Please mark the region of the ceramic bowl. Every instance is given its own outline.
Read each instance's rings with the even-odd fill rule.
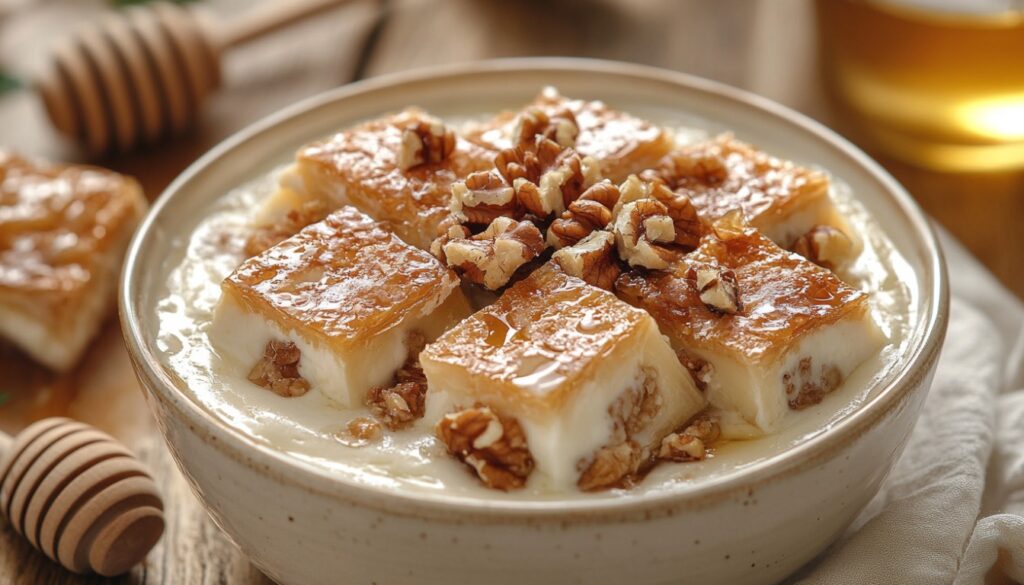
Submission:
[[[159,198],[130,246],[119,304],[127,344],[151,407],[176,461],[213,518],[261,570],[282,584],[373,583],[389,584],[520,583],[728,583],[733,585],[773,583],[796,571],[840,535],[876,492],[908,438],[931,381],[945,329],[948,307],[943,260],[929,223],[904,190],[871,159],[831,131],[805,117],[762,98],[698,78],[634,65],[584,60],[542,59],[486,62],[388,76],[342,87],[291,107],[236,134],[191,165]],[[487,501],[389,491],[358,484],[259,444],[205,410],[167,367],[155,343],[158,328],[156,308],[168,274],[191,230],[223,193],[289,159],[297,146],[365,119],[415,103],[443,117],[521,106],[546,84],[556,84],[565,95],[598,99],[650,119],[698,119],[713,131],[726,129],[783,157],[815,162],[849,184],[909,263],[918,293],[911,306],[915,321],[901,363],[872,390],[864,404],[823,433],[791,449],[721,477],[639,497],[553,502]]]

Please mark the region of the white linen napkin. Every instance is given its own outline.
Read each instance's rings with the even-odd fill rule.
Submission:
[[[951,283],[951,307],[950,324],[931,392],[903,455],[877,495],[843,537],[790,581],[801,585],[882,584],[921,585],[973,585],[1024,582],[1024,348],[1024,306],[944,231],[940,236],[947,260]]]

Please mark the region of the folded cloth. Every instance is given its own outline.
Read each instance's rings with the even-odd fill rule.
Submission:
[[[949,328],[931,391],[906,449],[880,491],[840,540],[790,581],[801,585],[836,584],[971,585],[1024,582],[1024,306],[956,242],[947,232],[940,233],[951,280],[951,311]]]

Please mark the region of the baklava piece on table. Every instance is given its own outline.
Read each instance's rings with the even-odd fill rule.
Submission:
[[[140,186],[133,179],[96,167],[45,163],[26,159],[9,152],[0,151],[0,336],[8,339],[37,361],[55,370],[66,370],[75,364],[111,309],[122,259],[130,238],[147,206]]]

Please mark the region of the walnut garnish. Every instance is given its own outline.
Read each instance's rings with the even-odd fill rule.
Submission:
[[[642,199],[625,204],[614,222],[613,229],[619,256],[631,266],[655,269],[666,269],[678,256],[677,250],[668,245],[675,241],[675,228],[666,206],[655,199]]]
[[[459,222],[486,225],[498,217],[522,218],[521,208],[514,189],[500,174],[494,171],[480,171],[469,175],[466,179],[452,184],[451,191],[451,213]]]
[[[604,447],[598,450],[589,466],[583,471],[577,482],[578,488],[584,491],[589,491],[611,487],[619,483],[636,471],[643,457],[642,449],[639,444],[631,440],[614,446]]]
[[[534,461],[528,447],[524,432],[516,419],[500,416],[487,406],[477,405],[476,407],[448,414],[437,425],[436,434],[446,446],[449,453],[472,467],[483,483],[490,488],[506,491],[523,487],[534,467]]]
[[[447,258],[444,252],[444,246],[449,242],[453,240],[465,239],[471,237],[471,231],[466,227],[457,223],[448,226],[444,233],[431,243],[430,252],[443,263],[447,265]],[[451,216],[447,219],[453,219]]]
[[[313,200],[304,203],[297,208],[291,210],[279,221],[273,224],[258,227],[245,242],[244,252],[247,257],[253,257],[276,245],[286,239],[296,234],[305,227],[321,220],[330,212],[324,202]]]
[[[467,237],[451,239],[441,247],[446,264],[462,273],[465,278],[490,290],[495,290],[507,284],[517,269],[542,253],[546,247],[539,229],[531,221],[518,221],[505,217],[497,217],[482,233]]]
[[[495,158],[495,166],[504,179],[512,185],[520,203],[526,210],[538,217],[544,218],[554,213],[560,213],[587,188],[601,179],[598,162],[590,157],[582,157],[569,147],[564,149],[553,141],[538,135],[533,146],[522,145],[501,151]]]
[[[699,294],[700,300],[711,309],[720,313],[734,314],[742,308],[738,292],[738,286],[735,274],[732,270],[716,265],[705,265],[692,268],[693,275]]]
[[[596,230],[603,230],[610,224],[613,218],[612,211],[619,200],[619,188],[608,180],[604,180],[589,187],[574,201],[569,204],[567,210],[551,224],[547,236],[548,243],[557,249],[575,244]]]
[[[717,420],[711,417],[701,416],[695,420],[681,432],[674,432],[663,438],[658,455],[658,459],[680,462],[703,460],[707,457],[708,449],[720,437],[720,426]]]
[[[814,263],[830,270],[834,270],[850,257],[853,246],[852,241],[845,233],[831,226],[825,225],[817,225],[796,240],[791,247],[792,251],[804,257]]]
[[[356,417],[348,422],[344,430],[336,435],[344,444],[353,447],[359,447],[367,445],[380,439],[382,435],[382,431],[381,424],[375,420],[368,417]]]
[[[427,381],[419,362],[419,354],[425,344],[422,334],[412,333],[406,341],[408,357],[403,366],[396,371],[393,385],[389,387],[380,386],[372,388],[367,395],[367,404],[374,415],[390,430],[399,430],[407,427],[424,415]]]
[[[833,363],[822,368],[819,376],[815,379],[812,367],[812,358],[804,357],[799,361],[798,365],[783,374],[783,384],[786,391],[789,407],[795,410],[801,410],[821,402],[825,395],[837,388],[842,382],[842,373]]]
[[[642,379],[626,392],[622,393],[608,408],[608,413],[613,422],[612,432],[608,442],[594,454],[592,459],[578,462],[582,472],[577,482],[578,487],[585,491],[608,488],[628,482],[649,459],[648,449],[636,442],[633,438],[643,431],[656,416],[662,405],[662,397],[657,384],[657,375],[654,370],[644,367]]]
[[[701,358],[695,356],[682,350],[676,352],[681,364],[688,370],[698,389],[702,391],[706,390],[713,368],[711,363]]]
[[[448,129],[438,118],[423,117],[402,129],[401,142],[397,162],[400,169],[404,171],[423,164],[438,163],[446,159],[455,150],[456,140],[454,132]]]
[[[563,148],[574,146],[579,130],[574,114],[569,110],[564,108],[554,111],[549,114],[539,108],[531,107],[518,116],[511,137],[513,145],[530,145],[540,136],[553,141]]]
[[[696,208],[685,194],[673,192],[662,181],[645,181],[632,174],[620,187],[620,197],[618,203],[613,210],[613,215],[618,216],[627,203],[645,199],[653,199],[663,204],[667,210],[667,214],[672,220],[676,232],[672,243],[687,251],[694,249],[699,245],[700,239],[706,230],[703,222],[700,218]]]
[[[567,274],[577,277],[594,286],[608,290],[613,288],[615,281],[622,271],[615,249],[615,240],[613,234],[602,229],[591,233],[574,245],[563,248],[554,253],[553,260],[558,263]]]
[[[301,357],[301,351],[293,342],[272,340],[266,344],[263,357],[253,366],[248,375],[248,380],[270,390],[283,397],[297,397],[306,394],[310,388],[309,382],[299,374],[298,368]]]

